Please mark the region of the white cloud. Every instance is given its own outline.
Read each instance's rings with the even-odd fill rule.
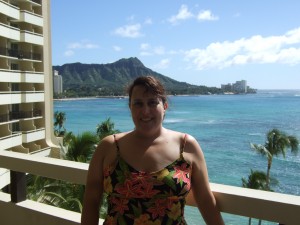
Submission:
[[[64,56],[69,57],[75,55],[75,50],[82,49],[95,49],[99,48],[99,46],[95,44],[90,43],[90,41],[86,40],[82,40],[78,42],[69,43],[67,46],[67,50],[64,52]]]
[[[217,16],[213,15],[211,11],[209,10],[206,10],[199,12],[197,16],[197,19],[200,21],[207,21],[205,20],[212,21],[220,19]]]
[[[130,25],[126,25],[122,27],[115,29],[114,34],[115,34],[122,37],[132,38],[136,38],[142,36],[141,31],[140,33],[141,26],[138,22],[137,24]]]
[[[68,50],[64,52],[64,56],[69,57],[73,55],[74,55],[74,51],[72,50]]]
[[[68,44],[67,48],[70,49],[92,49],[99,48],[99,46],[95,44],[90,43],[89,41],[83,40],[79,42],[75,42]]]
[[[179,21],[181,21],[195,18],[196,19],[200,21],[212,21],[220,19],[218,17],[218,16],[213,15],[213,13],[209,10],[204,10],[200,11],[197,15],[195,15],[190,11],[186,5],[181,5],[181,6],[177,14],[170,17],[168,20],[171,24],[175,25],[179,23]]]
[[[200,70],[212,68],[218,68],[220,69],[234,65],[242,65],[252,63],[262,64],[273,63],[289,64],[290,65],[300,64],[300,28],[297,28],[286,33],[280,36],[275,36],[263,37],[259,35],[253,36],[248,39],[244,38],[231,42],[228,41],[212,43],[204,49],[197,48],[189,50],[185,52],[185,59],[191,62]]]
[[[150,44],[146,43],[142,43],[140,46],[141,51],[142,50],[146,50],[150,48]]]
[[[165,54],[165,48],[162,46],[157,46],[159,47],[155,47],[153,50],[154,54],[158,55],[162,55]]]
[[[113,46],[113,49],[118,52],[123,50],[122,49],[120,46],[115,46],[117,45]]]
[[[165,69],[169,67],[170,63],[170,59],[165,58],[167,59],[162,59],[158,64],[154,65],[154,68],[157,69]]]
[[[153,22],[151,18],[147,18],[144,22],[144,24],[150,25],[154,23]]]
[[[179,21],[182,20],[186,20],[191,18],[195,16],[191,13],[186,5],[181,5],[181,6],[177,14],[170,17],[168,20],[170,23],[175,24]]]

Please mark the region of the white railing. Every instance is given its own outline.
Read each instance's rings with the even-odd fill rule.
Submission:
[[[217,184],[211,184],[212,189],[222,212],[265,220],[287,225],[299,225],[300,217],[300,196],[296,196],[271,192],[262,191],[243,188]],[[85,184],[88,167],[88,164],[43,157],[33,156],[20,153],[0,151],[0,167],[6,168],[13,171],[23,172],[66,181],[78,184]],[[0,193],[0,209],[1,215],[0,220],[1,224],[6,225],[20,224],[25,225],[44,225],[61,224],[76,225],[80,224],[80,214],[61,209],[35,202],[29,200],[25,200],[18,203],[11,203],[9,194]],[[190,195],[187,202],[190,206],[195,206],[194,197]]]

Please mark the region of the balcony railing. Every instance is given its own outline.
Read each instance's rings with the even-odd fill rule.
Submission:
[[[0,218],[1,224],[8,225],[22,224],[23,225],[50,225],[57,224],[80,225],[80,214],[35,202],[26,199],[26,194],[21,184],[25,185],[24,176],[28,173],[70,182],[78,184],[85,184],[88,167],[88,164],[43,157],[32,156],[14,152],[0,151],[0,166],[11,170],[11,195],[0,193],[0,211],[2,215]],[[299,225],[300,217],[300,196],[296,196],[270,192],[249,189],[217,184],[210,184],[221,211],[224,212],[237,215],[271,221],[281,224],[290,225]],[[194,197],[190,195],[187,201],[189,205],[195,206]],[[102,220],[98,223],[102,225]]]
[[[41,5],[41,0],[31,0],[31,1]]]
[[[13,120],[23,119],[28,118],[38,117],[42,116],[42,111],[38,109],[34,109],[36,110],[26,111],[12,111],[7,114],[4,114],[0,115],[0,123],[3,122],[7,122]]]
[[[19,50],[15,50],[13,49],[0,47],[0,55],[8,56],[13,57],[20,59],[25,59],[36,60],[40,61],[42,59],[41,54],[37,53],[35,53]]]

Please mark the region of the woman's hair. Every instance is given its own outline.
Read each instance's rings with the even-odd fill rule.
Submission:
[[[128,88],[127,90],[129,97],[129,103],[131,102],[131,98],[133,90],[135,86],[143,86],[145,89],[146,94],[147,92],[151,93],[155,95],[162,100],[163,103],[167,102],[167,98],[164,86],[161,83],[158,79],[152,76],[139,76],[141,77],[137,77]]]

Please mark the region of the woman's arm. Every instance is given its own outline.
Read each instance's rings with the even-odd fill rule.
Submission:
[[[207,225],[225,225],[217,205],[216,200],[210,188],[207,169],[205,160],[204,155],[199,144],[194,137],[188,136],[186,147],[186,152],[190,153],[192,162],[192,168],[191,183],[193,194],[199,210],[201,213]]]
[[[108,149],[110,144],[107,140],[105,137],[98,146],[92,158],[89,166],[85,191],[83,203],[83,208],[81,218],[81,225],[98,225],[99,219],[99,209],[103,192],[103,165],[105,157],[105,153]]]

